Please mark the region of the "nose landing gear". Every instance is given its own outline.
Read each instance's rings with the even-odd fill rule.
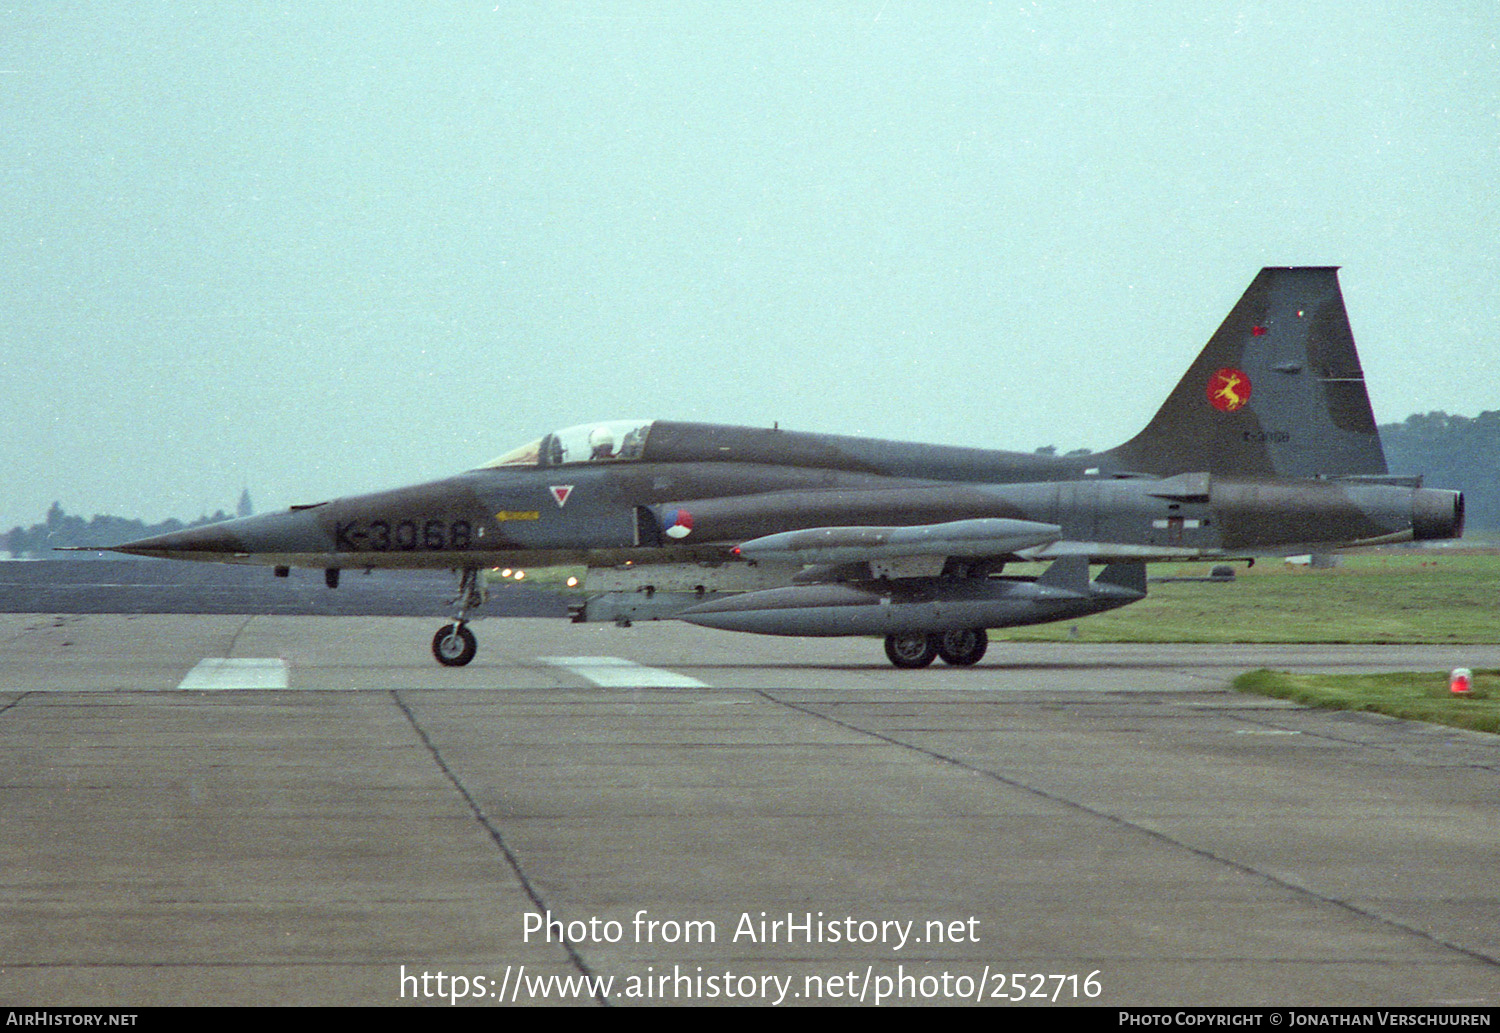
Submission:
[[[440,628],[433,639],[432,648],[434,656],[441,665],[448,666],[462,666],[468,664],[477,653],[477,640],[464,623],[453,623]]]
[[[454,602],[460,604],[456,621],[439,629],[432,642],[432,649],[435,659],[444,666],[464,666],[473,659],[477,651],[477,640],[467,626],[469,612],[483,604],[486,595],[480,584],[477,568],[464,568],[460,575],[459,592]]]

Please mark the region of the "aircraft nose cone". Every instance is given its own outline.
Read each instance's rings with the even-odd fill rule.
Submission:
[[[326,553],[328,543],[311,512],[295,510],[250,516],[220,523],[191,528],[129,542],[113,547],[113,551],[149,557],[231,562],[262,554]],[[274,562],[267,558],[259,562]]]
[[[228,553],[243,551],[243,543],[223,525],[208,525],[141,539],[114,547],[110,550],[128,554],[166,558],[181,557],[185,554],[205,554]]]

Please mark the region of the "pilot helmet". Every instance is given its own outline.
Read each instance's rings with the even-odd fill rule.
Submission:
[[[595,455],[603,454],[612,454],[614,450],[614,438],[610,429],[606,426],[598,426],[589,434],[589,444],[591,453]]]

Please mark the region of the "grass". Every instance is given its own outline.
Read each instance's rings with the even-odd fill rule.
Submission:
[[[1233,582],[1171,582],[1151,584],[1147,598],[1122,609],[1072,622],[992,631],[992,639],[1020,641],[1071,640],[1105,642],[1436,644],[1500,642],[1500,550],[1453,550],[1388,549],[1344,556],[1336,568],[1315,570],[1267,558],[1248,570],[1240,563]],[[1234,688],[1319,707],[1380,712],[1403,719],[1426,721],[1500,734],[1500,671],[1476,671],[1473,691],[1467,699],[1450,694],[1446,673],[1328,676],[1256,671],[1237,678]],[[567,577],[584,578],[581,566],[528,569],[523,583],[570,593]],[[1173,565],[1151,565],[1151,577],[1204,577],[1209,564]],[[493,571],[488,576],[492,589],[519,582]]]
[[[1344,556],[1339,567],[1320,570],[1290,566],[1276,559],[1264,559],[1248,570],[1240,563],[1233,583],[1175,582],[1150,584],[1148,598],[1124,608],[1072,622],[1000,630],[992,638],[1020,641],[1247,643],[1387,643],[1415,644],[1500,643],[1500,554],[1394,549]],[[1151,565],[1150,576],[1206,576],[1209,565],[1162,565]]]
[[[1339,567],[1316,570],[1266,558],[1247,570],[1241,562],[1233,582],[1152,582],[1146,599],[1120,609],[1070,622],[995,630],[992,639],[1018,641],[1167,642],[1203,643],[1500,644],[1500,550],[1388,549],[1342,556]],[[518,583],[579,595],[585,571],[583,567],[542,567],[526,569],[522,582],[486,571],[491,590]],[[1153,564],[1149,569],[1151,577],[1205,577],[1211,564]],[[1006,573],[1036,574],[1045,568],[1039,565],[1008,567]],[[567,578],[578,577],[581,586],[569,589]]]
[[[1319,708],[1377,712],[1404,719],[1430,722],[1490,733],[1500,732],[1500,670],[1475,670],[1472,692],[1466,697],[1451,694],[1446,673],[1394,673],[1333,676],[1294,674],[1261,670],[1242,675],[1233,682],[1235,690],[1279,698]]]
[[[499,590],[508,585],[523,585],[552,590],[566,594],[582,594],[587,568],[580,566],[556,566],[552,567],[529,567],[520,572],[525,576],[519,579],[515,578],[516,571],[508,568],[482,571],[486,584],[492,591]],[[576,578],[576,585],[567,585],[568,578]]]

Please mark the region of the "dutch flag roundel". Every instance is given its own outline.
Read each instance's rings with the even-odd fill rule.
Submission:
[[[690,534],[693,528],[693,519],[690,513],[684,509],[670,509],[663,514],[662,523],[664,534],[674,539],[681,539]]]

